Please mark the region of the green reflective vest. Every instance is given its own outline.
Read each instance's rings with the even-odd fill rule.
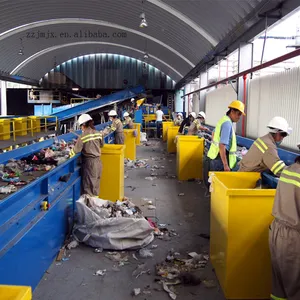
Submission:
[[[207,155],[209,158],[213,160],[218,156],[219,152],[219,146],[221,135],[221,128],[224,123],[228,121],[232,123],[231,119],[227,116],[225,116],[219,120],[216,126],[215,130],[214,137]],[[229,153],[229,166],[231,170],[235,167],[237,159],[236,153],[237,149],[237,145],[235,132],[233,128],[232,129],[232,136],[230,148]]]

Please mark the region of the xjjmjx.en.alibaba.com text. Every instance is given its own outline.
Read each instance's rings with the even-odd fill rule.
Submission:
[[[77,32],[72,33],[66,32],[59,32],[59,33],[51,31],[40,31],[26,32],[26,38],[29,39],[48,39],[67,38],[65,39],[72,38],[122,38],[126,38],[128,33],[124,32],[116,32],[110,33],[98,31],[88,30],[80,30]]]

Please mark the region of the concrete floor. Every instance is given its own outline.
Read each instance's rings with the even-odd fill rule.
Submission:
[[[155,239],[152,244],[157,244],[158,248],[154,250],[154,258],[140,258],[137,262],[132,256],[133,252],[128,252],[130,264],[119,267],[120,271],[113,270],[114,263],[105,257],[105,253],[94,253],[93,249],[84,245],[70,251],[70,260],[58,264],[54,262],[42,279],[33,296],[33,300],[94,300],[98,299],[105,300],[128,300],[133,298],[131,292],[135,288],[144,288],[150,285],[151,295],[142,294],[134,298],[141,299],[147,299],[164,300],[171,299],[158,283],[154,282],[155,274],[155,265],[165,260],[168,251],[172,248],[183,256],[190,252],[209,253],[209,241],[198,235],[202,233],[209,234],[209,213],[210,205],[209,198],[205,197],[205,190],[203,185],[193,182],[179,183],[177,179],[166,178],[165,173],[176,175],[176,155],[169,155],[165,153],[166,145],[154,140],[151,146],[141,146],[137,148],[137,155],[139,159],[148,158],[150,165],[162,165],[166,168],[154,171],[159,175],[156,181],[148,181],[144,178],[151,175],[151,169],[132,169],[125,172],[128,177],[125,181],[125,195],[139,205],[142,197],[155,198],[156,211],[145,211],[145,215],[156,217],[158,223],[168,224],[168,229],[175,229],[179,237],[172,237],[170,241]],[[217,287],[207,288],[203,283],[197,286],[187,286],[179,285],[175,287],[179,299],[192,300],[192,299],[221,300],[225,299],[219,285],[209,262],[205,269],[201,269],[197,273],[202,280],[215,280]],[[151,271],[151,275],[144,274],[137,279],[133,277],[132,273],[140,263],[145,263]],[[104,277],[92,275],[99,269],[106,269],[108,273]],[[152,161],[152,157],[156,159],[165,159],[160,161]],[[184,196],[177,195],[184,192]]]

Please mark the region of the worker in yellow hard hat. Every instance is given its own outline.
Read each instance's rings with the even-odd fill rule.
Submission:
[[[227,111],[226,115],[221,118],[216,125],[213,137],[210,148],[207,154],[204,169],[204,179],[206,184],[208,185],[208,175],[209,171],[229,171],[233,170],[236,166],[237,159],[236,154],[237,148],[237,144],[235,132],[233,128],[233,123],[237,123],[240,119],[242,115],[245,115],[244,109],[245,109],[244,105],[241,101],[235,100],[228,106],[229,110]]]

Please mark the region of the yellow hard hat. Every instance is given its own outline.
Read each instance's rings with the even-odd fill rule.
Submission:
[[[236,100],[232,102],[231,103],[228,107],[229,108],[235,109],[240,111],[240,113],[241,111],[243,115],[246,115],[244,111],[245,107],[243,103],[241,101],[237,100]]]

